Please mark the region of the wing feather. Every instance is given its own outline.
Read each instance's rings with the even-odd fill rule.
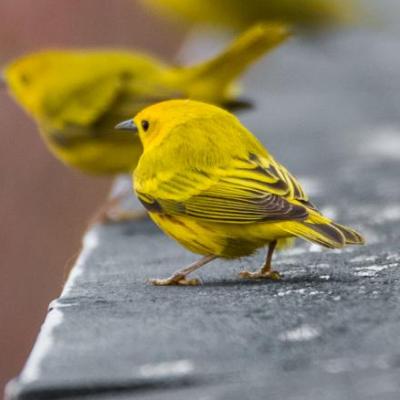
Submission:
[[[139,198],[147,209],[154,212],[161,212],[173,215],[185,215],[202,220],[216,222],[241,224],[270,221],[289,220],[305,220],[308,216],[307,206],[301,203],[309,201],[300,185],[288,171],[271,157],[261,157],[250,153],[247,158],[235,158],[227,168],[219,168],[199,170],[193,170],[176,173],[158,184],[155,193],[143,195],[140,191],[140,187],[137,191]]]

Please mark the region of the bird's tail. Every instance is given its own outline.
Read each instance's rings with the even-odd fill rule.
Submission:
[[[346,226],[331,222],[332,227],[333,226],[340,231],[343,235],[345,239],[345,244],[356,245],[360,245],[365,244],[365,240],[358,232],[351,228]]]
[[[324,216],[314,211],[307,220],[303,221],[294,222],[289,225],[287,231],[296,236],[328,248],[341,248],[348,244],[355,245],[361,245],[365,243],[363,237],[353,229],[336,223]]]
[[[193,92],[192,96],[200,99],[205,91],[203,98],[212,95],[209,91],[214,91],[219,97],[230,88],[232,82],[253,63],[268,51],[271,50],[285,40],[290,34],[288,27],[282,23],[260,23],[250,28],[237,38],[225,49],[215,57],[205,62],[184,69],[186,78],[191,83],[186,87]]]

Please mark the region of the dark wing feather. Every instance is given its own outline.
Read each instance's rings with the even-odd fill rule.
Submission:
[[[286,170],[272,159],[260,158],[251,153],[247,159],[235,159],[228,168],[218,168],[213,171],[202,171],[194,170],[176,174],[157,185],[157,189],[150,195],[141,193],[139,187],[137,191],[139,198],[147,209],[152,212],[158,212],[173,215],[185,215],[202,220],[216,222],[241,224],[270,221],[305,220],[308,216],[307,208],[300,201],[308,201],[300,186]]]

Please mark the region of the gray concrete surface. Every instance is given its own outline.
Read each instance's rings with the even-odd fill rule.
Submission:
[[[53,303],[32,354],[20,376],[8,386],[8,397],[14,399],[91,398],[183,399],[372,400],[398,399],[400,395],[400,254],[399,250],[400,194],[400,43],[394,34],[382,32],[350,31],[319,39],[296,39],[264,61],[246,81],[246,92],[259,103],[257,111],[242,116],[242,120],[301,181],[315,203],[338,221],[358,228],[369,240],[366,247],[350,247],[342,251],[327,251],[303,242],[275,257],[275,267],[285,275],[281,282],[245,282],[236,277],[243,268],[257,268],[263,255],[231,262],[216,261],[199,272],[204,285],[197,287],[154,287],[145,283],[148,278],[165,276],[196,258],[159,232],[149,221],[95,228],[85,236],[83,251],[61,297]]]

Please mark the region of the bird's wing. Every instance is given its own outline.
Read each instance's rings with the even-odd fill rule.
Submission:
[[[135,86],[129,85],[126,77],[115,74],[106,74],[103,76],[94,76],[83,84],[77,85],[66,90],[62,91],[62,95],[57,96],[48,101],[46,108],[49,117],[47,123],[51,127],[60,129],[73,126],[86,127],[97,125],[102,125],[104,121],[108,122],[108,125],[113,126],[119,121],[130,117],[143,108],[151,104],[175,97],[183,97],[183,93],[168,91],[163,87],[155,86],[153,90],[148,82],[147,87],[141,87],[138,83]]]
[[[165,213],[172,215],[185,215],[202,220],[226,223],[251,223],[265,221],[292,220],[303,220],[307,218],[307,198],[301,187],[285,168],[270,157],[260,157],[254,154],[250,154],[245,158],[235,158],[226,169],[221,167],[208,170],[194,170],[177,173],[167,179],[158,183],[155,190],[149,195],[140,191],[140,185],[137,189],[139,198],[149,211]]]
[[[55,125],[60,128],[71,125],[84,126],[88,126],[94,123],[112,104],[116,99],[120,92],[122,83],[118,76],[106,76],[102,77],[94,77],[83,85],[77,85],[70,88],[62,90],[56,91],[48,98],[46,106],[47,113],[50,120]]]

